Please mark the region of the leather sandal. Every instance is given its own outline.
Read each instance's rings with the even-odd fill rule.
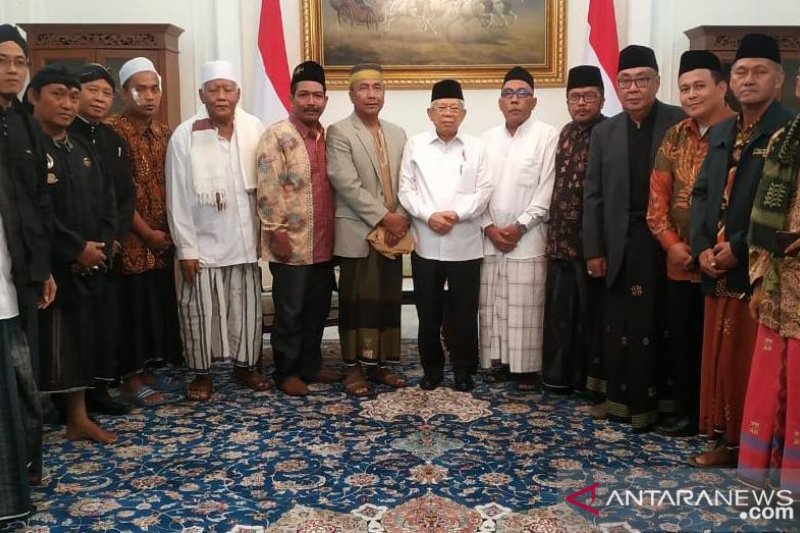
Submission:
[[[738,457],[738,451],[729,449],[726,445],[721,445],[713,450],[705,452],[697,456],[692,456],[687,459],[687,463],[696,468],[719,468],[736,466]]]
[[[401,388],[405,387],[407,383],[403,377],[386,367],[375,366],[373,367],[368,367],[367,374],[371,380],[394,388]]]
[[[365,377],[360,368],[356,367],[348,371],[342,383],[347,394],[356,397],[369,397],[374,395],[374,391],[372,387]]]

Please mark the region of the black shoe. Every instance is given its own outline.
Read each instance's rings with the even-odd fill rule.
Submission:
[[[453,386],[454,390],[461,392],[468,392],[474,389],[474,382],[471,376],[468,375],[462,378],[457,378]]]
[[[420,388],[423,390],[433,390],[437,388],[441,383],[443,379],[442,376],[430,376],[426,374],[423,377],[420,383]]]
[[[655,428],[655,432],[660,435],[671,437],[686,437],[697,436],[699,429],[698,424],[687,417],[679,417],[673,424],[661,424]]]
[[[91,412],[108,415],[125,415],[131,413],[131,407],[123,403],[117,401],[112,398],[105,387],[95,387],[97,388],[87,390],[85,397],[87,410]]]

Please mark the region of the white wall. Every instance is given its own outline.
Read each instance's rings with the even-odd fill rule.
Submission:
[[[172,23],[185,29],[180,39],[181,97],[182,116],[189,117],[199,105],[196,98],[197,74],[201,63],[213,59],[228,59],[240,65],[243,77],[244,107],[251,107],[252,95],[247,92],[253,80],[255,41],[259,0],[0,0],[0,20],[11,22],[89,23],[150,22]],[[689,46],[683,30],[700,25],[800,25],[800,10],[796,0],[620,0],[615,0],[620,47],[630,43],[648,44],[654,48],[661,65],[662,79],[661,98],[669,102],[676,101],[675,79],[679,54]],[[429,99],[429,91],[405,91],[393,90],[388,95],[383,117],[402,125],[411,134],[428,128],[425,112]],[[498,123],[501,118],[496,104],[497,90],[468,90],[465,95],[468,111],[463,129],[478,133]],[[567,59],[570,66],[582,62],[587,29],[586,16],[589,0],[568,0],[567,19]],[[301,39],[300,0],[279,0],[283,15],[288,57],[291,67],[301,61]],[[563,88],[537,89],[538,102],[535,117],[560,127],[568,121]],[[323,122],[330,123],[345,116],[351,111],[346,92],[333,90]]]

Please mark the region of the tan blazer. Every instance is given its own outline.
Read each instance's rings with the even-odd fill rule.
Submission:
[[[380,175],[380,165],[371,133],[354,113],[327,128],[327,163],[328,177],[336,192],[335,231],[334,255],[345,257],[367,257],[369,246],[366,239],[367,235],[380,221],[387,212],[384,203],[382,181]],[[406,137],[403,129],[391,123],[380,120],[388,152],[391,178],[395,195],[395,212],[408,216],[397,200],[399,169]]]

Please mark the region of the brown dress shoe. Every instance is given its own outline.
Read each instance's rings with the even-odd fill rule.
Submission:
[[[293,375],[286,378],[279,383],[278,387],[281,391],[290,396],[306,396],[310,392],[305,382],[304,382],[298,377]]]

